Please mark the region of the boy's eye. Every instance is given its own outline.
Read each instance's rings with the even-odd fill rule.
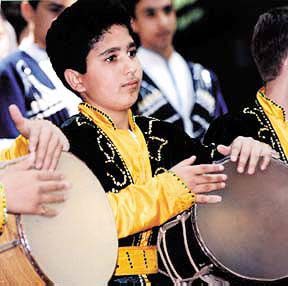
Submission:
[[[137,51],[138,50],[134,49],[129,51],[128,52],[129,57],[133,58],[136,57]]]
[[[153,17],[157,14],[156,13],[155,9],[149,8],[147,10],[146,8],[145,15],[149,17]]]
[[[116,60],[116,56],[114,55],[112,55],[106,58],[105,59],[106,62],[112,62]]]
[[[52,4],[50,5],[48,5],[48,9],[49,11],[58,15],[64,10],[64,7],[62,5],[58,5]]]
[[[173,8],[173,6],[172,5],[168,5],[164,7],[163,8],[163,12],[167,15],[168,15],[172,12]]]

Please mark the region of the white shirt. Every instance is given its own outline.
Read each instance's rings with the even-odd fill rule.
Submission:
[[[52,93],[58,92],[53,96],[61,97],[64,105],[67,109],[70,116],[74,115],[74,114],[78,113],[78,105],[81,101],[81,99],[71,91],[65,87],[57,75],[53,68],[47,53],[45,50],[39,47],[34,43],[23,43],[25,44],[20,44],[19,49],[27,53],[31,57],[37,61],[40,67],[43,71],[49,78],[57,90]]]
[[[183,119],[185,131],[191,135],[192,131],[192,123],[190,117],[195,101],[192,77],[187,63],[183,57],[178,53],[174,51],[168,60],[157,53],[142,47],[140,47],[137,54],[143,69],[148,76],[152,79],[169,102]]]

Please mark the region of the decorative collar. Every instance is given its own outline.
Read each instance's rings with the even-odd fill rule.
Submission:
[[[108,126],[112,127],[115,131],[116,130],[118,129],[110,116],[97,108],[96,107],[85,102],[81,103],[80,103],[78,107],[81,114],[90,119],[96,124],[99,122],[103,123]],[[129,126],[133,132],[134,130],[135,132],[136,126],[133,115],[131,110],[129,108],[128,114]]]
[[[270,114],[285,121],[286,119],[286,115],[285,111],[283,107],[276,103],[265,95],[265,87],[262,87],[257,93],[257,98],[263,108],[267,114]]]

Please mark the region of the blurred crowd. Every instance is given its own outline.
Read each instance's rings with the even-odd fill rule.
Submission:
[[[138,35],[141,46],[138,51],[138,56],[144,71],[143,82],[141,86],[139,99],[134,106],[134,113],[159,118],[176,124],[194,138],[202,139],[211,122],[214,118],[226,113],[227,109],[216,74],[211,70],[186,58],[176,51],[173,42],[177,27],[176,8],[182,7],[178,1],[172,2],[166,1],[161,9],[155,9],[151,15],[143,16],[136,11],[130,11],[136,23],[135,31]],[[1,99],[0,114],[0,138],[15,138],[18,134],[9,115],[8,106],[13,103],[17,105],[26,118],[42,118],[50,120],[58,126],[66,119],[77,112],[77,105],[81,100],[65,87],[56,75],[47,56],[45,38],[52,21],[61,13],[64,8],[73,4],[74,0],[43,0],[38,1],[8,1],[2,2],[1,26],[2,32],[0,63],[0,95]],[[128,6],[128,10],[133,6],[132,2]]]

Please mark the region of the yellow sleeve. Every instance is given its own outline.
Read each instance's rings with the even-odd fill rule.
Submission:
[[[130,185],[118,193],[108,193],[108,199],[112,208],[115,217],[117,230],[118,234],[118,238],[122,238],[138,232],[143,231],[162,224],[168,220],[192,206],[195,202],[195,195],[191,193],[185,184],[172,172],[165,172],[154,177],[144,185]]]
[[[28,148],[29,142],[27,139],[20,135],[20,136],[17,137],[9,148],[1,150],[0,153],[0,161],[8,160],[12,160],[17,158],[28,154],[29,150]]]

